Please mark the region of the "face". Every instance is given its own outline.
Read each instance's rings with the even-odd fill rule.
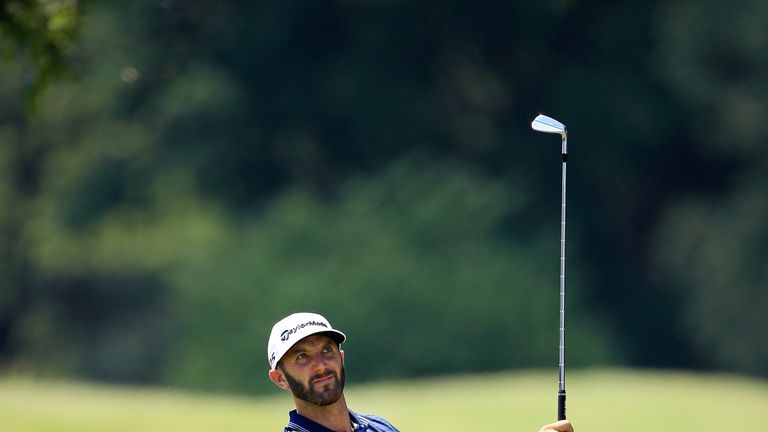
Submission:
[[[274,382],[283,388],[289,389],[296,398],[314,405],[326,406],[337,402],[342,395],[345,383],[345,372],[343,364],[343,352],[339,350],[338,344],[327,336],[321,335],[313,335],[303,339],[294,345],[282,358],[277,370],[270,374]]]

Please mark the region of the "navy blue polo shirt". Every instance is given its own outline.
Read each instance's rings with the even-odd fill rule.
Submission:
[[[361,415],[349,410],[350,421],[352,422],[355,432],[398,432],[400,431],[382,418],[370,415]],[[289,414],[290,419],[289,424],[285,427],[284,432],[335,432],[298,414],[296,410],[292,410]]]

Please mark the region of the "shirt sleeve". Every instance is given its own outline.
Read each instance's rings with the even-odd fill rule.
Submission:
[[[370,415],[364,415],[365,419],[369,422],[369,431],[376,432],[401,432],[387,421],[381,417]]]

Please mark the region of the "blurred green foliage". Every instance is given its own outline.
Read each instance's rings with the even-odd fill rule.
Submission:
[[[425,171],[424,162],[410,159],[393,165],[374,177],[352,181],[333,202],[323,202],[301,191],[287,192],[259,218],[250,223],[236,243],[214,253],[205,263],[180,272],[178,303],[183,330],[167,370],[172,382],[209,388],[250,390],[267,386],[265,380],[242,379],[265,368],[266,329],[283,316],[295,310],[322,311],[349,334],[347,363],[359,379],[421,375],[522,366],[543,366],[551,363],[557,318],[557,301],[556,275],[547,275],[537,263],[546,261],[545,249],[529,244],[510,244],[499,241],[501,220],[523,204],[525,197],[458,165],[437,163]],[[576,320],[569,331],[575,349],[569,354],[573,364],[596,364],[615,361],[608,338],[598,321]],[[574,300],[570,305],[576,316],[589,313],[585,306]]]
[[[658,31],[661,42],[657,54],[666,80],[687,108],[694,145],[693,157],[705,161],[705,186],[668,204],[650,243],[654,256],[650,267],[680,304],[679,320],[699,357],[709,358],[717,366],[765,376],[768,371],[764,363],[768,357],[768,335],[763,329],[768,328],[768,281],[765,264],[768,253],[768,197],[764,191],[768,178],[768,157],[764,152],[768,139],[764,124],[768,111],[768,89],[764,78],[768,70],[768,29],[764,24],[768,16],[768,5],[763,2],[747,2],[737,9],[722,1],[710,0],[703,2],[680,2],[666,6]],[[721,165],[728,176],[713,176],[708,169]]]
[[[70,68],[66,58],[72,49],[80,23],[79,0],[5,0],[0,9],[0,58],[10,58],[23,59],[24,71],[23,79],[27,109],[31,111],[37,108],[37,104],[42,92],[54,79],[62,77]]]
[[[130,2],[6,1],[0,20],[5,55],[0,77],[0,175],[0,365],[7,368],[120,381],[164,383],[206,389],[258,392],[269,385],[264,378],[266,338],[272,323],[293,310],[319,310],[349,334],[347,359],[358,380],[556,364],[560,168],[557,141],[531,132],[527,123],[540,110],[567,123],[570,135],[568,255],[568,365],[616,364],[723,369],[765,376],[766,346],[766,197],[760,192],[766,181],[765,130],[759,126],[767,107],[763,79],[768,51],[767,9],[755,0],[735,9],[720,1],[625,2],[609,6],[583,2],[473,4],[459,1],[396,4],[303,1],[275,4],[163,0]],[[22,103],[31,93],[38,100],[34,114]],[[70,71],[75,80],[49,81]]]

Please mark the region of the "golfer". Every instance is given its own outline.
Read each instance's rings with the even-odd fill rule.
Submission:
[[[334,329],[323,316],[313,313],[295,313],[282,319],[273,326],[268,343],[269,377],[276,385],[292,394],[296,408],[289,413],[289,422],[283,432],[400,432],[392,424],[380,417],[355,413],[348,408],[343,392],[345,383],[344,354],[340,346],[346,339],[344,333]],[[543,426],[540,432],[573,432],[573,428],[567,420]]]

